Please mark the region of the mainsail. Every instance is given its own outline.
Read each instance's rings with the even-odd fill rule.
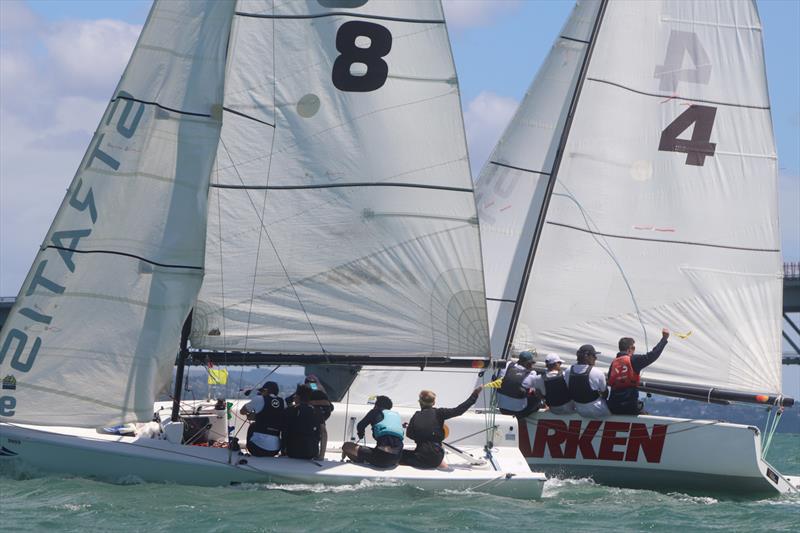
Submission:
[[[186,2],[158,1],[154,4],[129,63],[27,277],[0,337],[0,375],[13,377],[14,385],[0,390],[0,419],[15,422],[89,427],[151,418],[156,393],[169,382],[179,334],[202,281],[205,249],[205,224],[208,182],[219,137],[226,50],[233,13],[233,2]]]
[[[662,326],[688,334],[683,340],[674,336],[662,358],[647,370],[647,377],[671,383],[718,387],[734,391],[779,394],[781,389],[781,260],[777,214],[777,162],[771,124],[759,17],[753,2],[616,1],[579,3],[477,184],[487,275],[493,354],[500,355],[529,346],[572,356],[579,345],[590,342],[602,349],[601,363],[608,364],[615,354],[618,337],[637,337],[640,349],[652,347]]]
[[[239,1],[234,19],[226,79],[223,129],[211,181],[205,279],[195,308],[191,341],[194,348],[300,355],[489,356],[478,226],[460,110],[458,86],[440,2],[379,2],[366,0],[297,2]]]

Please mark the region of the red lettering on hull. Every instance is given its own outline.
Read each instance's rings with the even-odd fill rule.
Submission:
[[[578,458],[595,460],[637,462],[641,451],[647,463],[660,463],[667,432],[667,425],[654,424],[650,433],[646,424],[595,420],[572,420],[566,421],[555,419],[540,419],[535,422],[536,430],[532,446],[527,422],[520,424],[520,435],[519,444],[521,452],[527,457],[544,458],[546,452],[552,459],[574,459]]]

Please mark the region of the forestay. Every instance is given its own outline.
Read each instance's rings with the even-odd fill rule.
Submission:
[[[488,356],[488,341],[478,227],[460,111],[458,86],[440,3],[425,1],[384,2],[360,0],[326,0],[299,2],[239,1],[231,39],[221,140],[212,174],[205,278],[195,311],[191,341],[194,348],[293,354],[332,354]]]
[[[205,223],[208,180],[219,136],[225,57],[233,11],[233,2],[197,1],[157,1],[151,11],[129,63],[20,292],[0,338],[0,375],[7,378],[0,393],[0,418],[4,421],[89,427],[151,418],[155,393],[169,382],[181,327],[200,287],[205,249]]]
[[[509,278],[488,295],[510,300],[508,316],[519,306],[513,345],[572,355],[578,346],[589,341],[602,349],[601,362],[608,364],[615,354],[618,337],[635,336],[640,351],[653,347],[662,325],[691,336],[683,340],[674,336],[661,360],[647,369],[647,377],[671,382],[706,385],[740,391],[779,393],[781,388],[780,345],[781,261],[777,215],[776,158],[769,108],[759,17],[752,2],[612,1],[606,5],[571,125],[523,295],[514,294],[515,280],[530,251],[538,215],[528,213],[542,204],[527,180],[509,180],[502,190],[507,203],[523,203],[516,218],[501,216],[502,202],[478,202],[482,223],[496,219],[483,234],[488,256],[497,245],[488,229],[506,232],[516,243]],[[512,125],[499,146],[540,144],[522,128]],[[506,153],[503,163],[535,171],[552,171]],[[498,319],[492,334],[504,338],[508,331]],[[533,86],[532,100],[551,88]]]

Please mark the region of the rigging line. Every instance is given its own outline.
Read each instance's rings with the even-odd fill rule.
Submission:
[[[490,161],[491,164],[498,166],[516,170],[543,175],[549,176],[552,174],[547,172],[542,171],[538,171],[510,165],[494,161]]]
[[[593,232],[588,229],[584,230],[590,233],[597,244],[606,252],[617,267],[630,295],[644,338],[645,347],[649,349],[649,342],[647,333],[636,297],[628,278],[621,264],[612,250],[610,244],[605,239],[606,235]],[[575,204],[584,220],[587,229],[591,226],[598,227],[591,218],[564,183],[559,183],[568,194],[557,193],[553,193],[553,195],[567,198]],[[599,236],[603,236],[603,242],[600,241]],[[547,223],[557,225],[550,222]]]
[[[676,95],[651,93],[634,89],[621,84],[605,80],[594,78],[585,78],[588,80],[609,85],[635,93],[647,96],[650,96],[662,99],[666,98],[671,99],[682,100],[726,106],[750,109],[765,110],[770,110],[770,106],[759,106],[734,103],[692,98]]]
[[[237,115],[262,124],[275,128],[275,125],[270,123],[251,116],[239,111],[223,106],[222,108],[223,110],[232,114]]]
[[[184,111],[177,109],[164,106],[156,102],[148,101],[122,95],[118,95],[110,101],[115,102],[118,100],[126,100],[156,107],[166,111],[174,112],[180,114],[188,116],[193,116],[211,118],[211,114],[194,112]]]
[[[778,249],[771,249],[744,247],[687,241],[648,238],[605,233],[593,231],[589,229],[574,226],[558,222],[548,221],[547,224],[599,235],[606,237],[622,239],[661,243],[708,247],[732,250],[757,252],[776,253],[781,251]]]
[[[435,19],[414,19],[377,15],[372,15],[348,12],[335,12],[301,15],[273,15],[242,12],[236,10],[235,15],[244,17],[270,19],[282,19],[297,20],[323,18],[339,16],[379,20],[424,24],[444,24],[445,20]]]
[[[413,188],[469,193],[473,192],[473,188],[467,188],[422,184],[391,182],[353,182],[349,183],[341,183],[310,185],[237,185],[213,184],[211,187],[229,189],[262,190],[294,190],[315,189],[338,188],[361,187],[390,187]]]
[[[513,308],[510,322],[503,348],[502,358],[507,359],[511,350],[514,337],[521,312],[522,302],[533,265],[534,260],[546,219],[551,196],[555,186],[558,174],[568,140],[582,90],[607,6],[609,0],[601,0],[589,39],[590,43],[583,58],[579,72],[578,80],[571,98],[566,119],[561,133],[550,176],[547,181],[543,202],[534,229],[534,233],[524,266],[523,273],[518,292],[517,301]]]
[[[171,268],[195,270],[202,271],[203,267],[175,264],[159,263],[134,254],[109,250],[83,250],[53,245],[47,245],[43,247],[45,249],[49,248],[73,253],[88,254],[95,254],[93,253],[115,255],[133,258],[152,265],[167,268]]]

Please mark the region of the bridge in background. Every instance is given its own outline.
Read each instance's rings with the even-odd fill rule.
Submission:
[[[800,262],[784,263],[783,296],[783,316],[784,320],[783,337],[795,352],[783,354],[783,364],[800,364],[800,327],[790,318],[789,313],[800,313]],[[0,328],[4,322],[14,302],[15,297],[0,297]],[[794,337],[787,332],[787,327],[794,332]]]

